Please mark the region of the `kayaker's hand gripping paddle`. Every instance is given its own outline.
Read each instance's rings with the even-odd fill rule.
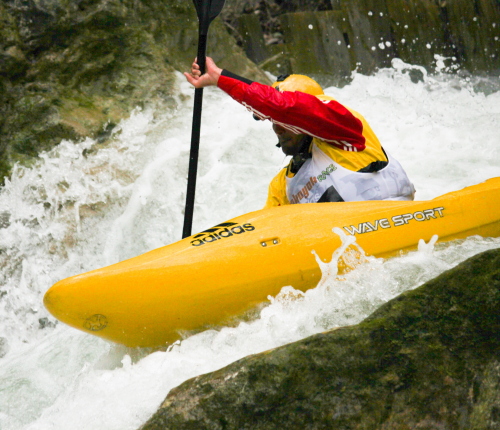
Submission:
[[[195,196],[196,181],[198,161],[201,121],[202,104],[203,94],[203,88],[196,88],[195,92],[190,155],[187,189],[183,233],[182,239],[191,235]],[[197,12],[199,23],[199,33],[197,62],[200,67],[201,74],[205,73],[206,54],[207,36],[209,27],[214,18],[218,16],[224,5],[225,0],[193,0]]]

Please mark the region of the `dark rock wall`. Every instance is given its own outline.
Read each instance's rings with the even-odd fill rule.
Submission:
[[[242,359],[218,371],[191,379],[171,391],[157,412],[141,429],[145,430],[220,429],[297,429],[404,430],[417,429],[450,430],[483,430],[500,428],[500,273],[500,248],[479,254],[412,291],[407,292],[385,304],[359,325],[322,333],[276,349]]]
[[[233,33],[250,58],[273,74],[292,73],[316,74],[324,84],[340,84],[356,69],[362,73],[371,73],[378,68],[390,66],[392,58],[399,58],[406,62],[433,70],[435,66],[435,54],[449,58],[448,63],[471,73],[499,74],[500,68],[500,4],[495,0],[360,0],[321,2],[242,1],[235,0],[233,8],[226,11],[225,20],[236,29]]]

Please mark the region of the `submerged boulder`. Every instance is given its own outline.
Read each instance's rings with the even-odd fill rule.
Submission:
[[[412,291],[407,292],[388,302],[360,324],[318,334],[297,342],[242,359],[218,371],[191,379],[171,391],[159,409],[140,430],[178,429],[275,429],[279,428],[316,429],[469,429],[500,429],[500,248],[479,254]]]

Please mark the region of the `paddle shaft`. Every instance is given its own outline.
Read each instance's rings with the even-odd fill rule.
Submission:
[[[198,164],[201,121],[203,90],[204,89],[200,88],[195,90],[191,145],[185,211],[183,231],[182,239],[191,235],[195,197],[196,181]],[[199,23],[199,33],[197,63],[199,64],[201,74],[205,74],[206,54],[207,38],[209,26],[213,19],[218,16],[224,6],[225,0],[193,0],[197,12]]]
[[[190,155],[185,210],[183,232],[182,238],[189,237],[191,234],[194,209],[196,184],[198,164],[202,109],[203,93],[203,88],[196,88],[195,92],[193,116]],[[200,67],[201,74],[205,74],[206,51],[207,35],[200,32],[199,38],[198,49],[197,62]]]

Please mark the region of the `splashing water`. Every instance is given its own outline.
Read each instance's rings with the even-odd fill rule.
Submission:
[[[93,429],[137,429],[157,408],[169,390],[191,377],[217,369],[247,355],[257,353],[332,328],[358,323],[382,304],[401,293],[414,288],[478,252],[500,246],[500,239],[474,237],[445,244],[421,242],[416,250],[387,260],[367,257],[354,270],[338,275],[336,262],[342,253],[338,249],[329,264],[318,261],[324,274],[318,287],[304,293],[285,286],[277,297],[271,297],[254,320],[218,330],[208,330],[173,345],[166,351],[135,350],[115,345],[57,323],[42,307],[43,294],[57,280],[128,258],[181,239],[191,125],[193,90],[179,77],[178,108],[168,112],[137,111],[113,131],[112,142],[104,148],[90,138],[80,143],[63,142],[30,168],[15,167],[12,178],[0,192],[0,428],[4,430]],[[365,115],[387,150],[402,163],[417,188],[416,199],[425,200],[500,175],[498,135],[500,99],[498,80],[463,79],[445,74],[430,75],[421,71],[422,80],[413,84],[408,71],[416,67],[396,61],[392,67],[369,77],[356,74],[351,84],[341,89],[329,88],[325,92]],[[205,91],[199,172],[193,231],[199,231],[243,213],[263,207],[268,183],[286,161],[272,144],[276,140],[268,123],[254,121],[247,111],[217,89]],[[345,250],[354,245],[347,236],[342,238]],[[444,58],[438,58],[437,67],[444,71]]]

